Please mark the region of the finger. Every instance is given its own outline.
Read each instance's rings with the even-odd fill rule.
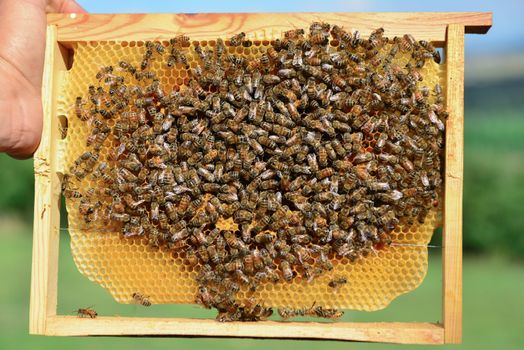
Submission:
[[[3,126],[9,131],[9,135],[5,138],[0,146],[0,151],[5,152],[15,159],[25,159],[31,157],[37,148],[40,142],[43,121],[42,116],[43,110],[40,95],[26,95],[28,96],[13,97],[11,103],[7,109],[1,109],[6,112],[0,117]]]
[[[31,158],[35,152],[37,147],[31,147],[33,148],[29,148],[14,152],[15,153],[9,153],[8,151],[7,155],[14,159],[19,160],[25,160]]]
[[[87,13],[87,11],[80,6],[76,1],[72,0],[49,0],[48,5],[46,9],[47,12],[68,13]]]

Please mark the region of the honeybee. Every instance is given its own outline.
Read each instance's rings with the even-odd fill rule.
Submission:
[[[152,305],[151,300],[150,302],[149,297],[143,295],[143,294],[136,292],[135,291],[132,295],[132,297],[135,301],[136,302],[146,307],[148,307]]]
[[[238,34],[237,34],[230,38],[230,45],[233,46],[238,46],[242,45],[245,40],[246,36],[247,35],[243,32],[242,32]]]
[[[290,282],[293,278],[293,272],[291,269],[290,263],[288,261],[284,260],[283,259],[280,263],[280,268],[282,272],[282,275],[285,281]]]
[[[202,286],[198,289],[198,293],[196,298],[196,302],[201,305],[205,308],[209,309],[214,305],[213,301],[214,299],[211,293],[208,289],[207,287]]]
[[[255,235],[254,239],[257,244],[264,244],[272,242],[274,240],[274,236],[270,233],[264,232],[262,232]]]
[[[326,148],[321,146],[318,150],[318,161],[321,167],[325,167],[327,166],[328,154]]]
[[[113,70],[113,66],[106,66],[104,67],[103,67],[97,72],[96,77],[97,80],[101,80],[104,79],[109,76],[112,76]]]
[[[419,44],[429,52],[436,63],[439,64],[441,63],[441,59],[440,52],[434,48],[432,44],[429,42],[424,40],[420,40],[422,41],[419,41]]]
[[[86,121],[90,119],[91,115],[86,111],[85,111],[83,107],[85,103],[82,98],[80,96],[76,98],[75,105],[75,113],[78,118],[83,121]]]
[[[273,61],[277,60],[278,56],[278,54],[277,49],[276,51],[274,47],[269,47],[266,52],[267,55],[269,59],[273,60]]]
[[[288,39],[297,39],[303,36],[305,33],[303,29],[292,29],[294,30],[289,30],[285,32],[284,33],[284,37]]]
[[[352,37],[351,33],[350,33],[346,31],[342,28],[337,25],[334,25],[331,30],[331,35],[332,33],[333,37],[345,43],[349,43],[350,42]]]
[[[402,38],[395,38],[394,41],[398,43],[401,50],[404,51],[409,51],[413,49],[413,48],[417,43],[413,36],[409,34],[405,34]]]
[[[133,65],[126,61],[120,61],[119,64],[120,68],[129,73],[133,75],[136,73],[136,69]]]
[[[334,172],[333,168],[325,168],[318,171],[316,175],[317,179],[321,180],[325,178],[327,178],[333,175],[334,173]]]
[[[336,309],[332,309],[324,308],[320,306],[314,306],[308,310],[306,314],[309,316],[314,316],[333,320],[341,318],[344,314],[344,312]]]
[[[250,284],[250,280],[243,271],[242,269],[238,269],[234,271],[234,275],[237,281],[243,285],[248,285]]]
[[[89,318],[93,319],[97,317],[98,315],[96,311],[93,308],[89,307],[87,308],[80,308],[77,310],[76,311],[78,317],[81,318]]]
[[[170,39],[170,44],[173,46],[188,46],[190,43],[190,38],[187,36],[183,34]]]
[[[317,32],[319,33],[312,34],[310,37],[310,41],[312,45],[317,45],[324,46],[328,44],[329,42],[329,37],[324,33],[323,33]]]
[[[284,308],[279,308],[278,311],[279,316],[285,320],[290,318],[301,317],[306,316],[307,310],[308,309],[302,309]]]
[[[113,212],[110,216],[111,219],[120,222],[128,222],[130,219],[130,215],[125,213],[121,213]]]
[[[355,164],[366,163],[371,161],[376,158],[375,157],[373,153],[365,152],[363,152],[358,154],[354,157],[353,162]]]
[[[331,288],[336,289],[340,288],[340,287],[348,282],[346,277],[342,276],[338,276],[340,277],[336,277],[328,282],[328,286]]]
[[[194,266],[198,264],[198,258],[193,248],[189,247],[185,249],[185,258],[189,266]]]
[[[73,190],[68,188],[65,188],[63,191],[64,197],[67,198],[72,199],[70,198],[75,198],[77,199],[82,197],[82,193],[77,190]]]
[[[248,249],[244,242],[237,237],[235,235],[233,232],[228,230],[224,234],[224,238],[228,246],[232,248],[237,249],[244,251],[248,251]]]

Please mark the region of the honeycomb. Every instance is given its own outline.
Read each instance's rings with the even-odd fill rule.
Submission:
[[[256,290],[254,297],[266,306],[298,308],[310,307],[313,303],[330,308],[350,309],[371,311],[385,308],[395,297],[413,290],[421,283],[427,271],[427,245],[440,221],[438,209],[433,209],[427,216],[424,224],[401,224],[391,233],[392,245],[377,250],[365,258],[352,262],[346,258],[333,261],[334,269],[309,282],[300,279],[300,274],[289,283],[264,283]],[[66,205],[69,216],[69,228],[73,258],[80,272],[109,291],[116,301],[123,303],[133,303],[132,293],[138,292],[149,297],[152,303],[194,303],[197,285],[198,266],[193,267],[184,262],[183,253],[174,253],[150,247],[145,239],[122,239],[116,227],[95,221],[87,225],[77,210],[78,201],[67,199]],[[68,169],[85,149],[85,141],[89,133],[89,125],[75,117],[74,106],[76,97],[84,94],[90,85],[99,83],[95,76],[102,66],[112,65],[116,67],[121,59],[138,66],[144,53],[144,42],[77,42],[74,47],[74,62],[72,68],[64,74],[58,106],[58,114],[66,116],[68,120],[67,134],[63,142],[64,150],[64,169]],[[189,82],[188,70],[178,64],[174,69],[167,70],[164,63],[157,60],[152,62],[151,70],[156,73],[162,84],[178,89]],[[423,85],[432,86],[437,83],[443,86],[444,67],[431,61],[426,64],[421,72],[424,77]],[[229,52],[243,55],[247,58],[259,55],[270,45],[270,40],[254,40],[252,47],[228,47]],[[346,277],[349,282],[337,288],[328,288],[328,281],[340,276]],[[116,142],[111,135],[99,154],[104,159]],[[84,191],[89,187],[97,188],[97,183],[86,177],[77,190]],[[220,228],[238,229],[232,220],[222,220],[216,225]],[[251,295],[244,286],[235,298],[241,302]],[[192,48],[186,48],[190,66],[194,68],[196,64]],[[203,46],[212,46],[216,43],[211,40],[197,43]],[[402,57],[396,61],[400,66],[408,57]],[[114,126],[115,120],[109,120],[109,126]],[[371,149],[374,144],[365,144]],[[198,45],[194,41],[191,46]]]

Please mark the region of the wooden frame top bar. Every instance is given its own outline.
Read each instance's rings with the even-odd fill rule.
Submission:
[[[244,13],[163,14],[48,14],[48,24],[58,26],[58,41],[62,42],[111,40],[118,41],[145,40],[165,40],[180,34],[189,34],[193,40],[203,40],[232,34],[242,30],[248,33],[254,33],[255,37],[265,37],[280,36],[280,32],[291,27],[308,27],[312,21],[322,21],[343,26],[347,29],[357,29],[366,35],[378,27],[384,27],[390,37],[411,33],[416,37],[442,44],[446,38],[446,29],[449,24],[464,24],[466,33],[486,33],[492,25],[492,12],[466,12],[376,13],[320,13]]]

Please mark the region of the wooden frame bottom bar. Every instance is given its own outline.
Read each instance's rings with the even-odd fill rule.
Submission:
[[[202,319],[189,319],[113,317],[98,317],[94,319],[79,318],[74,316],[55,316],[47,318],[45,334],[55,336],[104,336],[125,335],[166,336],[227,337],[297,339],[349,340],[356,341],[413,344],[444,344],[444,329],[441,324],[425,323],[404,323],[400,322],[368,323],[333,323],[326,327],[326,323],[310,322],[278,322],[272,321],[219,323],[214,320]]]

